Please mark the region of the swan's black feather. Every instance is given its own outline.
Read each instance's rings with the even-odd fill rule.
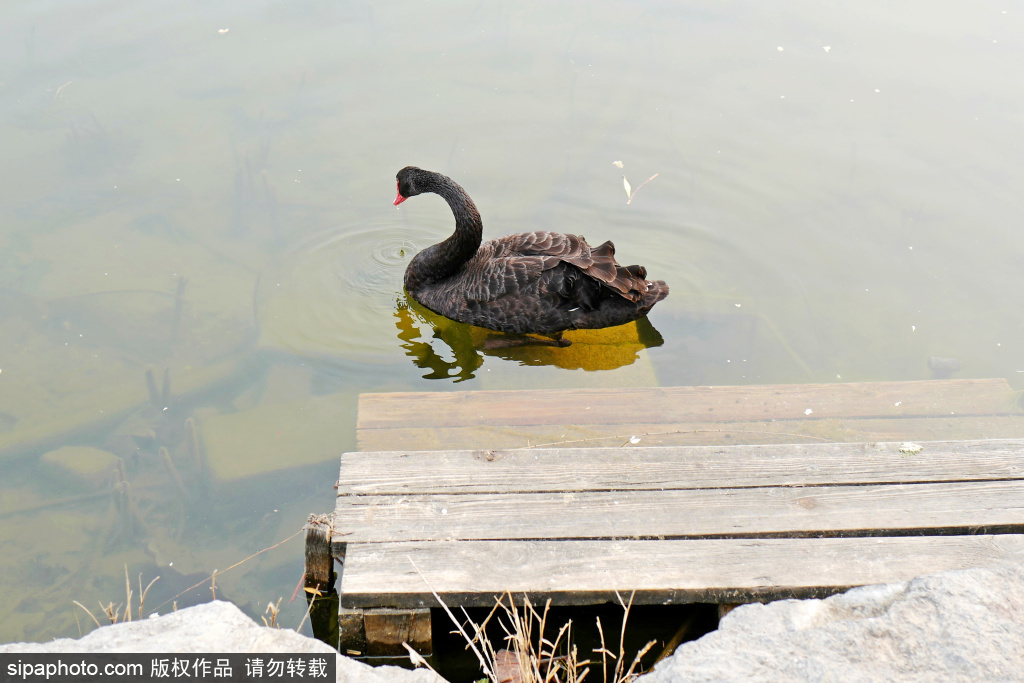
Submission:
[[[647,281],[646,269],[639,265],[621,266],[614,260],[615,248],[611,241],[592,248],[582,236],[542,231],[517,234],[481,243],[482,225],[476,206],[462,188],[445,176],[408,166],[397,175],[399,194],[404,198],[431,191],[445,197],[456,219],[456,231],[450,238],[417,254],[406,269],[405,286],[409,294],[428,309],[455,320],[503,332],[553,334],[571,329],[607,327],[626,323],[646,315],[652,306],[667,296],[670,288],[662,281]]]

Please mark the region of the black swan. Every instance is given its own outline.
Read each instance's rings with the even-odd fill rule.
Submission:
[[[398,172],[396,206],[408,198],[424,193],[436,193],[447,201],[455,217],[455,231],[449,238],[414,255],[405,272],[404,285],[408,294],[425,307],[448,318],[497,331],[521,335],[530,333],[554,337],[556,345],[568,346],[569,342],[560,338],[564,330],[609,327],[628,323],[646,315],[652,307],[670,293],[665,281],[646,281],[646,269],[639,265],[621,266],[614,260],[614,246],[610,240],[594,248],[581,236],[541,231],[512,235],[482,243],[482,222],[476,206],[462,187],[442,174],[408,166]]]

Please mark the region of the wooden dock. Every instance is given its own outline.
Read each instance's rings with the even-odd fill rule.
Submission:
[[[828,595],[857,585],[904,580],[921,574],[1024,558],[1024,417],[1015,391],[1003,380],[950,380],[942,381],[788,386],[368,394],[360,398],[358,435],[361,452],[343,454],[330,550],[344,565],[339,573],[343,648],[382,654],[401,651],[401,639],[429,649],[429,608],[438,606],[434,592],[450,606],[490,606],[505,591],[563,604],[601,603],[635,592],[635,602],[662,604],[696,602],[730,603]]]

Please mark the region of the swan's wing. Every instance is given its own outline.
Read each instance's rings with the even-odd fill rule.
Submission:
[[[494,257],[531,256],[551,256],[568,259],[586,258],[592,250],[583,236],[541,231],[507,236],[491,241],[495,248]]]
[[[516,297],[529,288],[535,288],[543,273],[562,262],[559,258],[551,256],[503,254],[500,247],[491,242],[483,245],[464,270],[463,290],[466,301],[492,301],[507,296]]]
[[[502,259],[513,261],[523,258],[540,257],[545,270],[552,268],[560,261],[569,263],[577,267],[590,277],[602,283],[632,301],[638,301],[648,289],[645,269],[641,266],[620,266],[614,258],[615,250],[613,243],[608,241],[596,247],[591,247],[582,236],[541,231],[508,236],[488,243],[493,246],[492,259]]]

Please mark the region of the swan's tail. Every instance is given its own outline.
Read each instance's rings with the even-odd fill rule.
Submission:
[[[585,273],[617,292],[627,300],[647,306],[648,293],[652,284],[646,280],[647,274],[646,269],[639,265],[620,266],[615,259],[615,247],[610,240],[589,250],[589,259],[569,260],[581,268]],[[650,306],[668,294],[664,283],[660,283],[665,292],[651,301]]]
[[[645,313],[658,302],[667,297],[669,293],[669,286],[663,281],[646,281],[647,289],[643,294],[641,307]]]

